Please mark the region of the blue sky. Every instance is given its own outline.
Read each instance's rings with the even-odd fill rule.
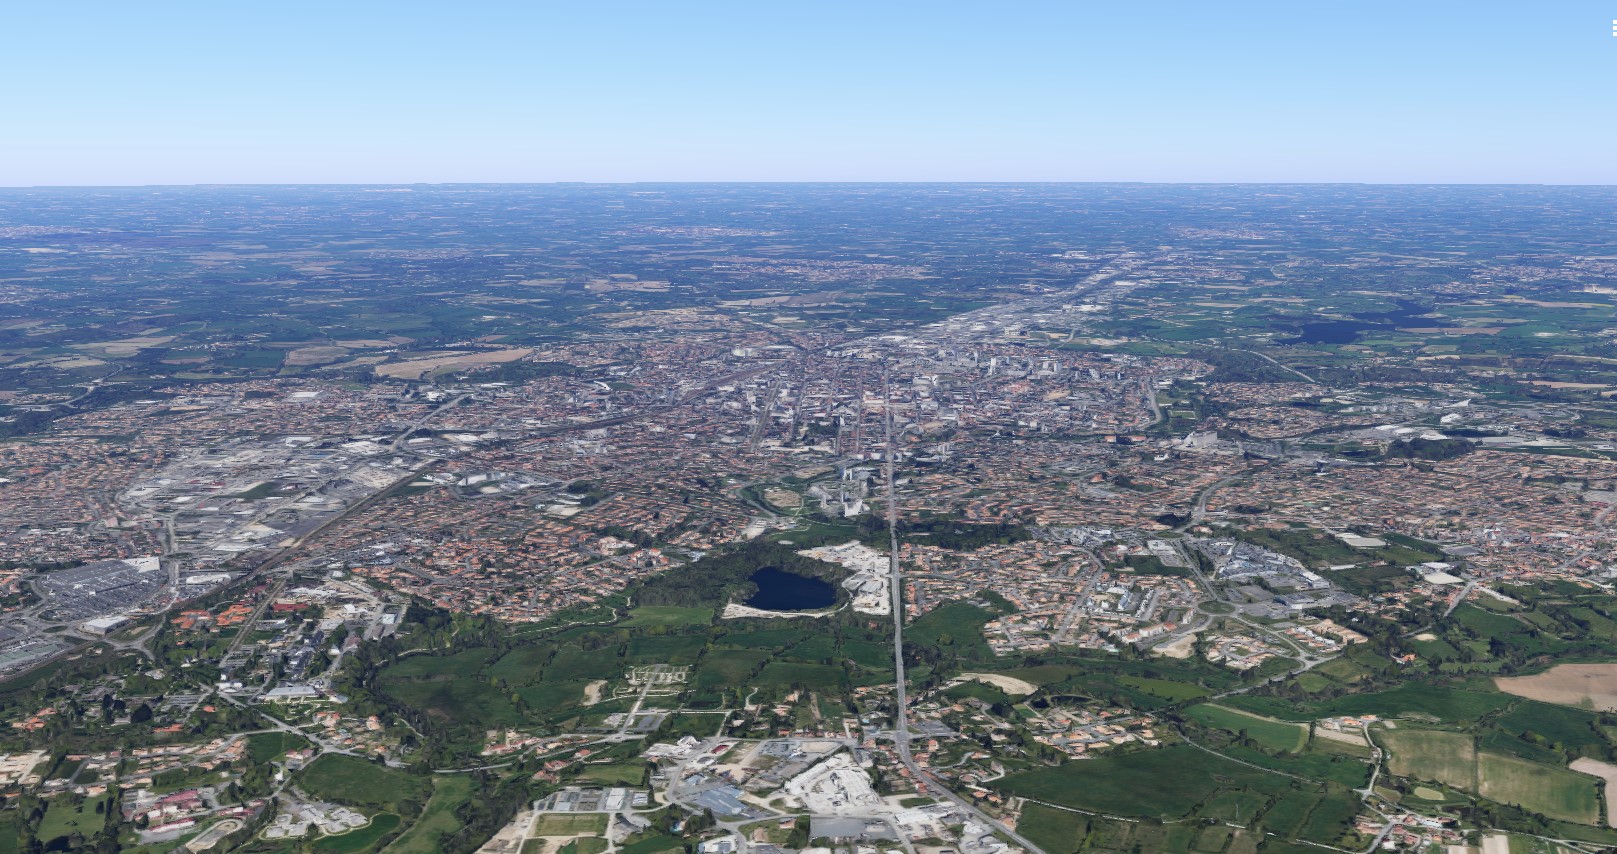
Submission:
[[[1617,0],[1331,2],[882,2],[433,2],[124,2],[7,3],[0,24],[0,185],[193,183],[796,180],[1545,182],[1617,184]]]

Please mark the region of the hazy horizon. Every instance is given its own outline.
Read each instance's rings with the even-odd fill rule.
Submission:
[[[808,8],[730,3],[470,4],[447,14],[431,4],[283,4],[262,8],[98,3],[14,8],[0,72],[20,84],[8,91],[8,133],[0,138],[0,186],[120,186],[241,184],[929,182],[1516,184],[1595,185],[1617,183],[1617,116],[1608,108],[1617,56],[1610,3],[1579,0],[1544,6],[1498,2],[1376,3],[1346,7],[1287,3],[1110,5],[1034,2],[993,9],[965,3],[821,4]]]

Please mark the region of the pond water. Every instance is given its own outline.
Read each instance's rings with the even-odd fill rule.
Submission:
[[[745,605],[756,608],[779,611],[812,610],[832,606],[836,600],[834,587],[825,581],[782,570],[776,567],[763,567],[754,572],[748,579],[758,587],[758,592],[745,601]]]

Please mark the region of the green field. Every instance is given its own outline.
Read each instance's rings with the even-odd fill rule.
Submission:
[[[809,632],[801,629],[783,628],[731,633],[718,638],[715,642],[717,646],[735,648],[773,650],[783,649],[810,636]]]
[[[88,837],[97,834],[105,825],[105,815],[96,812],[97,805],[106,806],[110,796],[103,795],[93,798],[87,798],[75,808],[70,799],[64,796],[50,799],[38,829],[38,837],[50,847],[52,840],[70,835],[76,832]]]
[[[837,656],[837,643],[835,638],[824,635],[811,636],[781,653],[783,657],[799,659],[810,662],[828,663]]]
[[[639,763],[586,765],[578,772],[577,781],[604,786],[644,786],[646,775],[646,765]]]
[[[810,689],[838,687],[843,684],[846,676],[846,669],[834,666],[785,662],[776,662],[766,665],[754,681],[759,687],[772,686],[787,687],[798,686]]]
[[[457,678],[415,682],[383,682],[382,689],[404,704],[423,710],[429,715],[451,725],[481,728],[516,725],[523,722],[523,718],[508,695],[484,680],[469,674]]]
[[[1308,729],[1306,725],[1285,722],[1268,719],[1214,704],[1199,704],[1186,710],[1185,714],[1208,726],[1243,733],[1268,749],[1289,752],[1295,752],[1302,749],[1308,738]]]
[[[707,653],[700,662],[694,681],[697,686],[729,687],[743,684],[758,669],[774,657],[768,652],[749,650],[714,650]]]
[[[520,647],[503,656],[488,668],[488,675],[516,683],[528,681],[538,676],[550,660],[553,650],[547,646]]]
[[[1478,755],[1478,774],[1481,795],[1501,803],[1517,805],[1552,818],[1587,824],[1596,824],[1600,818],[1599,791],[1595,778],[1565,769],[1496,754],[1483,753]]]
[[[607,828],[607,816],[601,813],[585,814],[545,813],[538,816],[530,836],[571,836],[604,834]]]
[[[1374,714],[1384,718],[1417,717],[1462,724],[1473,722],[1514,702],[1515,698],[1499,692],[1410,682],[1385,691],[1346,695],[1329,700],[1293,702],[1275,697],[1241,695],[1222,700],[1221,704],[1273,717],[1303,722],[1323,717]]]
[[[559,650],[545,670],[543,678],[547,681],[610,679],[623,677],[625,668],[616,649],[594,650],[588,651],[569,646]]]
[[[1332,845],[1351,840],[1350,820],[1358,811],[1359,798],[1346,785],[1301,783],[1290,777],[1259,770],[1190,746],[1177,746],[1144,752],[1104,757],[1016,773],[994,784],[1002,791],[1047,803],[1105,814],[1165,820],[1189,833],[1204,824],[1234,823],[1291,838]],[[1081,824],[1097,830],[1096,818],[1046,809],[1035,813],[1034,832],[1055,851],[1114,850],[1091,839],[1090,848],[1072,831]],[[1146,850],[1192,850],[1193,836],[1154,839]],[[1247,851],[1263,838],[1256,834],[1240,844]],[[1208,838],[1221,845],[1232,840],[1231,835],[1217,834]],[[1271,850],[1293,850],[1289,844]]]
[[[460,830],[461,822],[456,817],[455,810],[471,798],[476,790],[476,783],[470,776],[455,774],[433,776],[433,791],[418,819],[396,840],[384,850],[390,854],[433,854],[443,849],[442,840]]]
[[[1016,830],[1049,854],[1076,854],[1088,829],[1088,823],[1085,816],[1037,804],[1030,804],[1024,808]]]
[[[296,784],[314,797],[336,802],[395,810],[398,803],[406,799],[422,800],[427,792],[427,781],[384,766],[341,754],[326,754],[297,773]]]
[[[627,661],[645,664],[660,663],[693,664],[707,646],[707,639],[705,635],[636,636],[628,643]]]
[[[1207,695],[1208,691],[1199,685],[1162,679],[1132,676],[1118,676],[1117,682],[1135,688],[1149,694],[1171,701],[1180,701],[1196,699]]]
[[[280,758],[290,751],[309,747],[310,743],[305,739],[291,733],[280,731],[257,733],[247,737],[247,753],[253,763],[262,764]]]
[[[856,640],[848,640],[843,643],[841,649],[842,656],[860,667],[875,670],[890,670],[893,665],[893,650],[890,644]]]
[[[687,607],[647,605],[637,607],[629,612],[629,619],[616,625],[624,627],[665,626],[704,626],[711,623],[715,609],[709,607]]]
[[[1189,815],[1196,806],[1224,787],[1284,788],[1287,778],[1252,769],[1187,746],[1177,746],[1135,754],[1103,757],[1017,773],[1002,779],[997,786],[1009,793],[1060,805],[1110,814],[1178,819]]]
[[[480,647],[445,656],[428,654],[412,656],[400,659],[386,669],[385,678],[395,680],[425,680],[451,678],[456,675],[477,671],[496,654],[496,650]]]
[[[953,602],[939,607],[917,618],[906,631],[906,641],[919,646],[934,646],[954,650],[957,655],[977,657],[991,657],[991,653],[983,639],[982,626],[997,615],[984,608],[964,602]]]
[[[1532,701],[1523,701],[1506,713],[1493,720],[1492,724],[1504,732],[1538,743],[1598,757],[1608,742],[1599,727],[1599,716],[1593,713],[1567,707]]]
[[[577,706],[583,701],[586,682],[580,681],[571,682],[545,682],[519,687],[515,692],[521,699],[525,707],[536,714],[549,715]]]
[[[1474,737],[1469,733],[1401,728],[1375,731],[1374,740],[1390,753],[1388,769],[1391,773],[1415,779],[1433,781],[1476,792],[1476,753]]]

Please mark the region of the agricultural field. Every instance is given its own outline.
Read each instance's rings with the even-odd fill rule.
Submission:
[[[1617,663],[1605,664],[1560,664],[1542,673],[1527,676],[1498,678],[1494,681],[1502,692],[1535,700],[1583,709],[1606,711],[1617,711]]]
[[[1562,767],[1503,754],[1476,750],[1476,739],[1472,734],[1435,730],[1400,729],[1376,731],[1375,738],[1390,752],[1389,772],[1414,780],[1430,781],[1463,789],[1504,804],[1522,807],[1553,819],[1593,825],[1600,817],[1599,789],[1595,778]]]
[[[1423,730],[1400,726],[1396,729],[1383,729],[1375,732],[1374,739],[1389,752],[1388,768],[1391,773],[1415,779],[1433,781],[1473,791],[1477,790],[1477,755],[1474,736],[1469,733],[1435,730]]]
[[[1597,782],[1593,776],[1497,754],[1483,753],[1478,755],[1479,794],[1492,800],[1511,805],[1518,805],[1551,818],[1583,824],[1595,824],[1601,815]]]
[[[1189,746],[1175,746],[1137,753],[1071,762],[1060,766],[1020,772],[993,784],[1001,791],[1045,803],[1106,814],[1175,821],[1197,816],[1232,822],[1238,814],[1283,837],[1333,844],[1349,836],[1348,822],[1358,809],[1358,797],[1345,787],[1327,783],[1296,787],[1291,777],[1255,769]],[[1057,828],[1072,820],[1042,812],[1040,821]]]

